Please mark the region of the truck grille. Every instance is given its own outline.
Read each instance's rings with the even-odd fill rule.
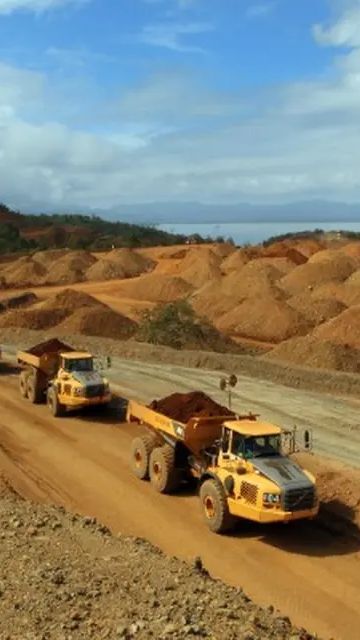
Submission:
[[[105,387],[102,383],[98,385],[94,385],[88,386],[86,388],[86,396],[87,398],[91,398],[101,396],[103,396],[105,392]]]
[[[315,491],[314,487],[304,487],[306,488],[294,489],[289,489],[285,491],[283,498],[283,506],[285,511],[291,512],[304,510],[311,509],[315,506]]]
[[[254,484],[243,481],[241,485],[240,495],[247,501],[253,504],[256,504],[257,500],[258,491],[258,487]]]

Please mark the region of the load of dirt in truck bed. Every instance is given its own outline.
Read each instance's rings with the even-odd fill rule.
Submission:
[[[56,338],[53,338],[38,344],[31,348],[27,350],[27,354],[28,353],[35,356],[40,357],[44,354],[48,353],[52,353],[69,352],[74,350],[72,347],[60,341]]]
[[[325,341],[329,340],[338,344],[349,345],[354,348],[360,349],[360,305],[348,309],[335,318],[332,319],[316,328],[312,333],[313,336],[319,340]]]
[[[138,300],[146,300],[152,302],[165,303],[174,301],[186,297],[193,292],[193,287],[187,282],[179,277],[152,273],[120,283],[118,289],[118,293],[124,297],[131,298]]]
[[[295,295],[303,291],[308,288],[310,289],[331,282],[344,282],[357,269],[356,261],[350,257],[338,252],[332,252],[335,254],[330,258],[313,262],[310,259],[308,263],[299,266],[280,280],[280,285],[287,293]]]
[[[260,359],[279,360],[298,365],[314,368],[342,371],[350,373],[360,373],[360,350],[353,348],[349,345],[339,344],[329,341],[321,341],[311,335],[303,337],[296,337],[288,340],[277,346]]]
[[[73,334],[95,336],[122,340],[132,337],[137,329],[137,324],[129,318],[112,310],[104,305],[92,307],[83,307],[74,311],[74,312],[56,327],[59,333],[69,335]]]
[[[175,420],[185,423],[193,417],[229,416],[233,416],[235,414],[227,408],[217,403],[211,398],[201,391],[196,391],[188,393],[175,393],[159,400],[153,400],[149,406],[153,410]]]
[[[264,342],[278,343],[295,335],[303,335],[307,333],[310,328],[309,323],[303,315],[283,301],[270,296],[262,296],[258,298],[253,298],[246,300],[215,321],[215,326],[221,331],[229,335],[252,339]]]
[[[64,284],[70,284],[84,280],[86,271],[96,262],[96,258],[90,253],[86,251],[71,251],[54,261],[49,268],[46,278],[46,282],[49,284],[59,285]]]
[[[209,248],[205,247],[190,250],[182,262],[179,267],[179,275],[186,281],[197,288],[201,287],[209,281],[213,281],[221,277],[221,272],[220,267],[221,261],[221,257],[217,255]]]

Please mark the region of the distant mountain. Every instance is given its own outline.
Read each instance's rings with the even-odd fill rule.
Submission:
[[[179,223],[183,224],[196,222],[210,224],[223,223],[260,222],[333,222],[340,226],[342,222],[360,222],[360,204],[349,204],[316,200],[284,204],[266,205],[244,203],[215,205],[192,202],[177,203],[171,202],[165,203],[131,204],[127,205],[121,204],[115,208],[97,212],[109,219],[151,224],[172,224]]]

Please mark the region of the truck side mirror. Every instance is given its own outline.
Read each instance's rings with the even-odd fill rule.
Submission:
[[[305,449],[309,450],[311,446],[311,442],[310,433],[308,430],[305,430],[304,435],[304,443]]]

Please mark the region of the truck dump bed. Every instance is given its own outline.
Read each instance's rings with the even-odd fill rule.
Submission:
[[[43,373],[50,374],[57,365],[58,359],[60,353],[69,352],[73,351],[73,348],[66,344],[56,339],[52,339],[38,344],[26,351],[19,351],[17,355],[18,364],[26,365],[42,371]]]
[[[189,450],[197,456],[200,450],[211,445],[220,437],[223,423],[232,419],[236,420],[236,416],[232,417],[227,416],[216,416],[208,417],[204,416],[191,418],[185,423],[175,420],[155,411],[136,401],[130,399],[127,409],[127,422],[136,422],[147,425],[156,431],[161,432],[184,443]]]

